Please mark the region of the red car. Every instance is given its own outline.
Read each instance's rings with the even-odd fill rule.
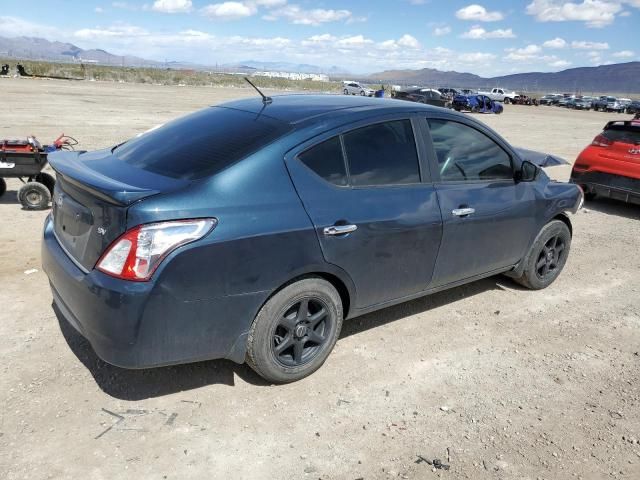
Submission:
[[[603,131],[580,153],[573,167],[571,175],[571,182],[579,185],[584,189],[586,199],[592,199],[597,195],[608,197],[640,205],[640,118],[629,121],[612,121],[606,124]]]

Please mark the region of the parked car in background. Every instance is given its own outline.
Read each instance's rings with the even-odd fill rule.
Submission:
[[[452,98],[459,94],[460,94],[460,92],[457,88],[442,87],[437,89],[440,93],[450,99],[454,99]]]
[[[547,94],[540,98],[539,103],[541,105],[556,105],[559,101],[559,100],[563,98],[563,95],[559,94]]]
[[[343,94],[346,95],[374,96],[375,92],[373,89],[369,88],[358,82],[350,81],[343,81]]]
[[[485,95],[479,94],[473,95],[457,95],[452,102],[452,108],[458,111],[469,111],[475,113],[489,113],[502,114],[504,107],[500,102],[492,100],[492,99]]]
[[[506,104],[511,103],[517,96],[516,92],[512,91],[508,91],[502,88],[493,88],[492,90],[487,92],[483,91],[478,91],[478,94],[487,96],[495,101],[502,102]]]
[[[634,100],[626,106],[625,113],[630,114],[635,114],[640,113],[640,100]]]
[[[568,96],[563,96],[563,97],[559,99],[557,103],[555,105],[559,107],[567,107],[567,105],[575,98]]]
[[[593,102],[593,107],[594,111],[612,112],[621,113],[625,110],[625,106],[615,97],[609,96],[602,96]]]
[[[606,124],[602,132],[595,137],[591,144],[580,153],[573,167],[571,175],[571,181],[581,186],[585,193],[585,197],[590,200],[599,195],[637,204],[640,204],[640,122],[632,121],[612,121]]]
[[[531,289],[548,287],[561,273],[570,251],[572,229],[568,212],[576,212],[582,202],[582,192],[576,185],[556,182],[483,123],[466,115],[415,103],[329,95],[284,95],[271,98],[250,98],[207,108],[171,122],[117,146],[93,152],[66,152],[48,157],[57,175],[52,212],[45,221],[42,243],[42,265],[49,279],[57,314],[87,338],[98,356],[110,363],[130,369],[224,358],[249,365],[269,382],[292,382],[311,374],[323,364],[339,338],[343,320],[502,272]]]
[[[592,104],[591,100],[583,98],[573,98],[568,101],[566,106],[569,108],[579,110],[590,110]]]
[[[398,96],[398,91],[395,98],[441,107],[449,108],[451,105],[450,99],[437,90],[428,88],[414,88]]]
[[[512,101],[513,104],[522,105],[534,106],[538,106],[539,104],[538,100],[537,99],[524,94],[517,94]]]

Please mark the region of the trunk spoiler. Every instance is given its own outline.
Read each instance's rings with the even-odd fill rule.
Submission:
[[[143,198],[160,193],[162,190],[134,186],[110,177],[106,176],[91,168],[79,158],[83,151],[59,151],[48,154],[48,162],[57,174],[62,176],[67,182],[72,184],[76,187],[85,190],[107,202],[121,206],[127,206]]]

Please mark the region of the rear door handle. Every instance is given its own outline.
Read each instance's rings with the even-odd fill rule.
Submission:
[[[333,236],[337,235],[341,235],[353,232],[357,230],[357,225],[335,225],[333,226],[325,227],[323,230],[324,235]]]
[[[471,214],[475,213],[475,209],[467,207],[468,208],[463,208],[453,209],[452,211],[452,215],[460,217],[467,216]]]

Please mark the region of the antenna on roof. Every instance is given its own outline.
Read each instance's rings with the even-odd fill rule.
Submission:
[[[264,95],[259,88],[255,85],[246,77],[243,78],[259,93],[262,98],[262,102],[266,105],[272,103],[272,98]]]

